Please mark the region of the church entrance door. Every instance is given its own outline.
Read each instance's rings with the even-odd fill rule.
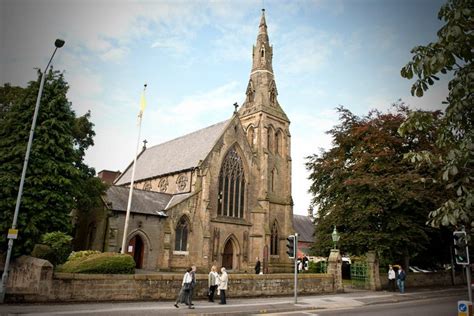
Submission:
[[[143,264],[144,246],[142,238],[138,235],[136,235],[130,240],[128,248],[128,253],[133,257],[136,264],[136,268],[141,269]]]
[[[222,266],[226,268],[228,270],[232,270],[233,268],[233,248],[231,240],[228,240],[226,244],[225,244],[222,261]]]

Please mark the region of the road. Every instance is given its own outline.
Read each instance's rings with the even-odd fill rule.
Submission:
[[[300,311],[281,313],[266,314],[266,316],[274,315],[283,316],[307,316],[311,315],[316,316],[324,316],[328,315],[335,316],[377,316],[381,315],[388,316],[418,316],[422,315],[437,316],[457,316],[457,297],[448,297],[446,298],[440,298],[428,299],[420,301],[413,301],[394,303],[370,305],[358,307],[323,311]]]

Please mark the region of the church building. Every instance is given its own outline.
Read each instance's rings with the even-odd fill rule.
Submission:
[[[292,264],[286,253],[286,238],[293,233],[293,206],[291,192],[291,139],[289,129],[290,121],[277,100],[278,94],[272,64],[273,48],[270,44],[264,10],[262,11],[257,38],[252,51],[252,65],[244,104],[226,120],[167,142],[148,148],[144,147],[137,158],[130,218],[127,236],[127,252],[134,256],[138,268],[162,271],[180,271],[194,263],[200,271],[207,271],[212,265],[223,266],[234,272],[252,272],[257,258],[263,263],[264,273],[292,272]],[[83,248],[119,252],[122,242],[127,202],[132,175],[133,161],[108,190],[104,198],[105,216],[83,223],[86,237]]]

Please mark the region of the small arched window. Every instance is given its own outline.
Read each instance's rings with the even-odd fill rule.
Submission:
[[[273,224],[271,232],[271,236],[270,253],[272,255],[278,255],[278,239],[279,241],[278,234],[278,229],[276,220]]]
[[[187,241],[189,229],[189,225],[188,222],[184,216],[182,216],[176,228],[175,246],[175,250],[178,251],[186,251],[187,249]]]
[[[218,211],[218,215],[223,216],[242,218],[244,217],[245,197],[246,184],[243,163],[235,148],[231,148],[225,157],[220,171],[219,180]]]

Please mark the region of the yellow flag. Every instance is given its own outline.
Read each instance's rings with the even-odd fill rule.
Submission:
[[[145,83],[144,88],[144,89],[141,96],[140,101],[140,110],[139,114],[140,118],[142,116],[144,111],[146,107],[145,90],[147,86]]]

